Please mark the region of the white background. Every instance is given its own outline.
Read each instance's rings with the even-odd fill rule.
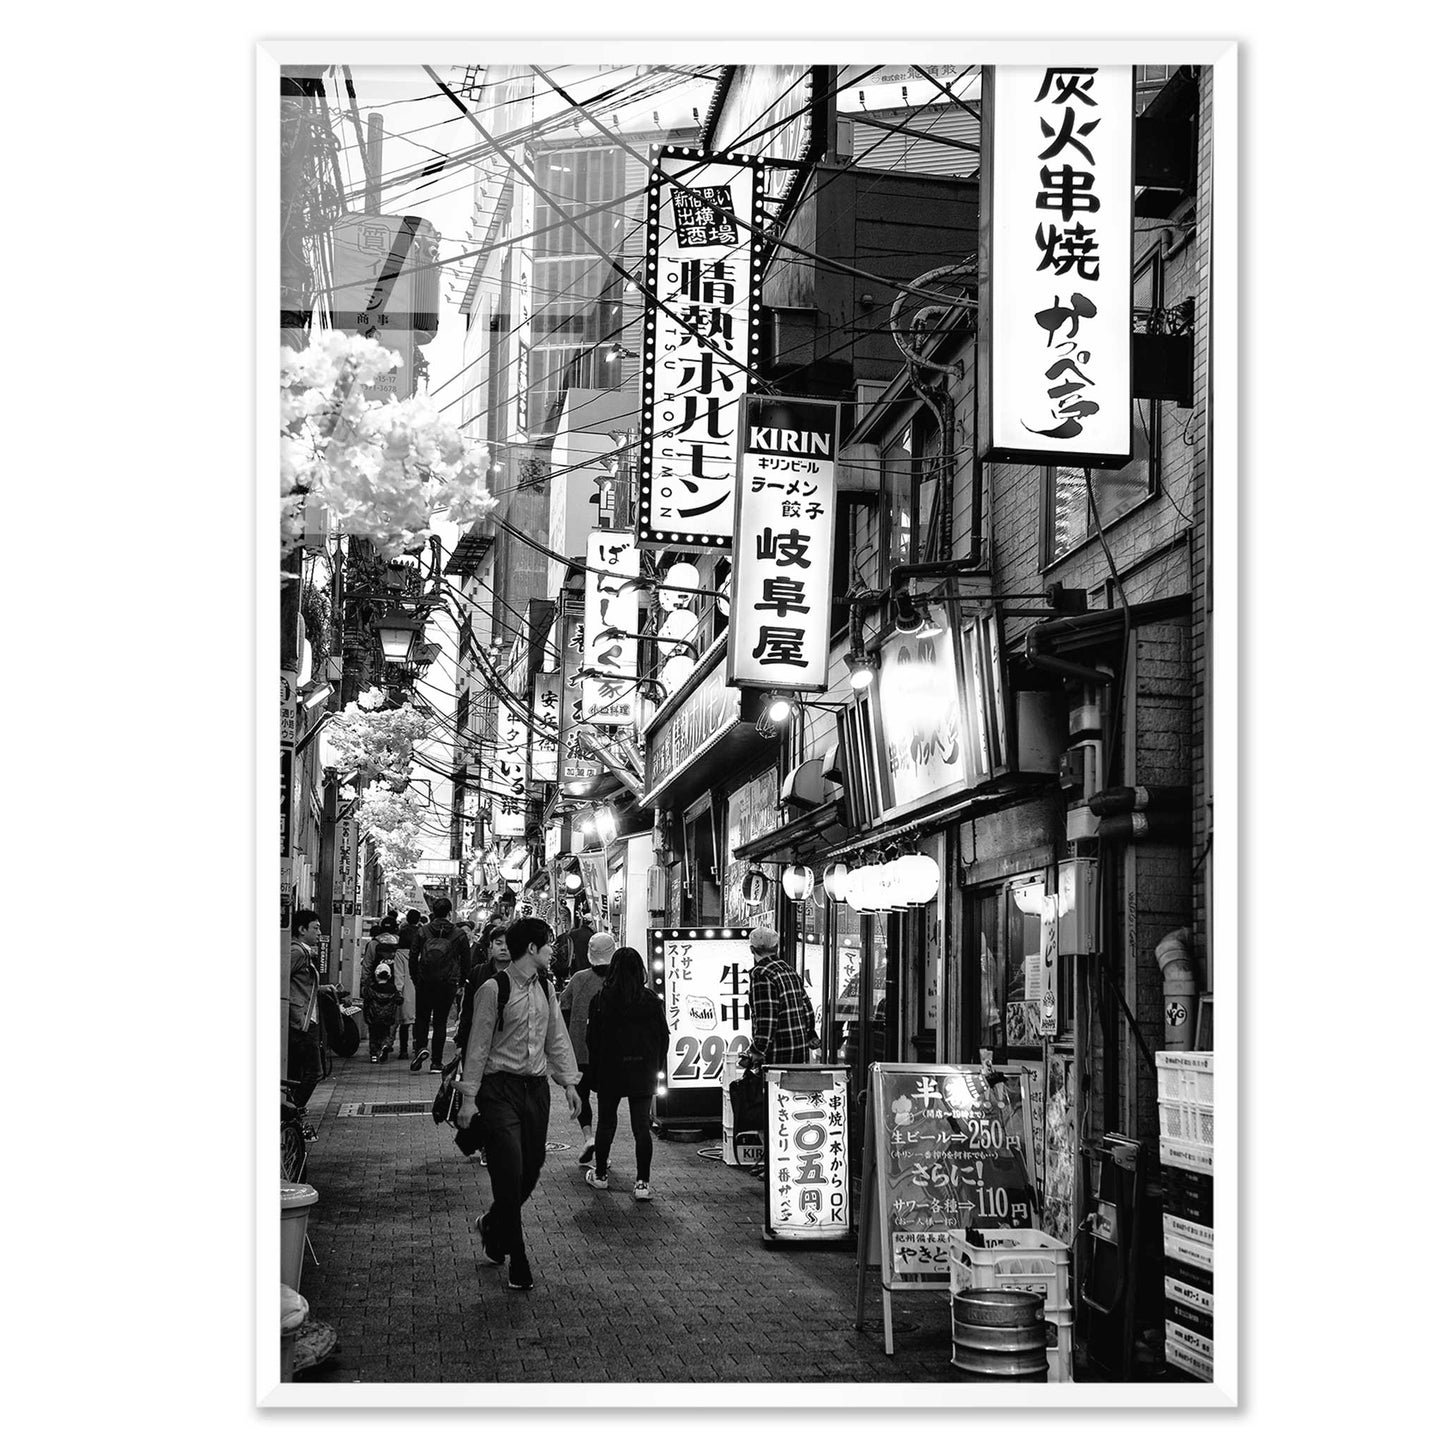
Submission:
[[[264,35],[391,34],[412,23],[431,32],[635,36],[679,33],[688,12],[643,2],[620,10],[555,3],[545,15],[436,3],[417,13],[357,0],[345,7],[260,0],[244,9],[23,10],[9,25],[7,201],[26,222],[6,234],[25,284],[10,287],[6,352],[10,618],[24,629],[11,658],[9,1144],[9,1425],[20,1438],[89,1439],[139,1430],[156,1441],[400,1436],[427,1426],[392,1412],[256,1414],[252,1405],[254,969],[274,963],[273,910],[257,908],[254,862],[257,607],[253,438],[253,42]],[[1242,917],[1244,1408],[1236,1418],[1172,1413],[905,1417],[920,1439],[977,1427],[1015,1442],[1057,1439],[1417,1438],[1436,1414],[1431,1358],[1441,1324],[1426,1265],[1395,1288],[1371,1269],[1361,1236],[1414,1232],[1428,1261],[1433,1150],[1411,1123],[1439,1089],[1436,895],[1437,684],[1427,659],[1437,582],[1438,453],[1407,418],[1437,415],[1435,338],[1402,231],[1430,176],[1419,140],[1436,133],[1437,87],[1425,82],[1429,11],[1398,3],[1294,9],[1223,0],[1187,13],[1121,2],[1096,15],[1100,35],[1242,35],[1243,395],[1240,502]],[[1349,1217],[1342,1200],[1297,1193],[1299,1159],[1356,1157],[1360,1145],[1408,1166],[1393,1202],[1372,1221]],[[686,1428],[690,1440],[733,1441],[767,1423],[718,1410],[665,1418],[583,1414],[539,1423],[544,1431],[618,1440]],[[827,8],[829,48],[890,23],[889,59],[938,54],[932,15],[837,3]],[[974,34],[1080,35],[1078,6],[1046,3],[982,13]],[[728,9],[729,34],[808,39],[817,8],[737,1]],[[885,1416],[840,1407],[794,1420],[830,1442],[875,1436]],[[427,1424],[531,1429],[501,1411]],[[1386,1328],[1364,1328],[1350,1304],[1369,1290]],[[697,10],[687,29],[716,38],[717,11]],[[1425,726],[1380,730],[1385,710]]]

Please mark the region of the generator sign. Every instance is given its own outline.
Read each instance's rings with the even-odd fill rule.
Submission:
[[[759,351],[755,323],[761,292],[762,163],[754,157],[709,154],[688,148],[662,147],[649,179],[646,269],[647,308],[644,328],[637,540],[642,546],[731,547],[743,394]]]
[[[719,1089],[725,1059],[742,1053],[752,1040],[749,993],[752,964],[747,929],[735,928],[650,930],[652,988],[661,996],[671,1040],[666,1083],[668,1090]]]
[[[845,1239],[850,1234],[846,1069],[771,1068],[767,1070],[767,1233],[774,1237],[797,1240]]]
[[[1118,468],[1130,460],[1132,431],[1133,77],[1129,66],[986,67],[982,86],[984,150],[980,271],[981,407],[986,459]]]

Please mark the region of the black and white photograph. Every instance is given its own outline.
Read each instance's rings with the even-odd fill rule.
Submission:
[[[274,229],[280,354],[279,460],[279,985],[262,1054],[280,1055],[280,1126],[278,1235],[277,1401],[341,1399],[354,1384],[470,1386],[499,1401],[604,1384],[909,1389],[928,1404],[1231,1403],[1236,1383],[1237,1219],[1215,1169],[1232,1178],[1236,959],[1214,892],[1219,839],[1236,825],[1232,722],[1219,723],[1215,596],[1233,585],[1231,390],[1216,385],[1237,241],[1215,137],[1236,125],[1235,47],[1177,42],[967,45],[914,62],[885,42],[866,63],[723,62],[701,44],[661,59],[564,60],[459,46],[263,45],[258,68],[260,150],[276,142]]]

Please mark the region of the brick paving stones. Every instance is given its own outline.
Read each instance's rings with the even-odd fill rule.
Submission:
[[[506,1289],[504,1269],[484,1267],[472,1221],[491,1201],[486,1170],[456,1150],[450,1129],[436,1127],[428,1114],[341,1118],[343,1104],[431,1100],[438,1076],[410,1073],[403,1060],[372,1066],[364,1054],[335,1063],[308,1106],[319,1136],[313,1144],[307,1180],[318,1190],[301,1287],[314,1316],[338,1331],[336,1352],[299,1381],[462,1383],[516,1381],[962,1383],[951,1364],[947,1293],[906,1294],[895,1298],[895,1355],[883,1353],[881,1329],[854,1329],[855,1254],[849,1248],[766,1248],[761,1241],[763,1182],[705,1155],[718,1144],[654,1139],[653,1202],[632,1200],[633,1145],[624,1113],[611,1161],[612,1191],[593,1191],[575,1161],[582,1141],[555,1086],[550,1141],[555,1144],[523,1219],[537,1288],[525,1294]],[[875,1271],[870,1280],[870,1316],[876,1323],[880,1310]]]

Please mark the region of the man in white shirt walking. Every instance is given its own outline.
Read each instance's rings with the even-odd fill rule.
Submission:
[[[575,1119],[581,1106],[576,1086],[581,1077],[557,1000],[546,980],[552,953],[553,930],[543,920],[534,917],[517,919],[506,930],[511,962],[502,974],[488,980],[477,990],[458,1090],[464,1099],[456,1121],[460,1131],[479,1118],[493,1195],[492,1208],[476,1220],[487,1262],[498,1264],[509,1259],[508,1285],[515,1290],[532,1289],[533,1279],[521,1226],[521,1208],[537,1184],[545,1156],[550,1107],[549,1072],[564,1088],[571,1117]]]

